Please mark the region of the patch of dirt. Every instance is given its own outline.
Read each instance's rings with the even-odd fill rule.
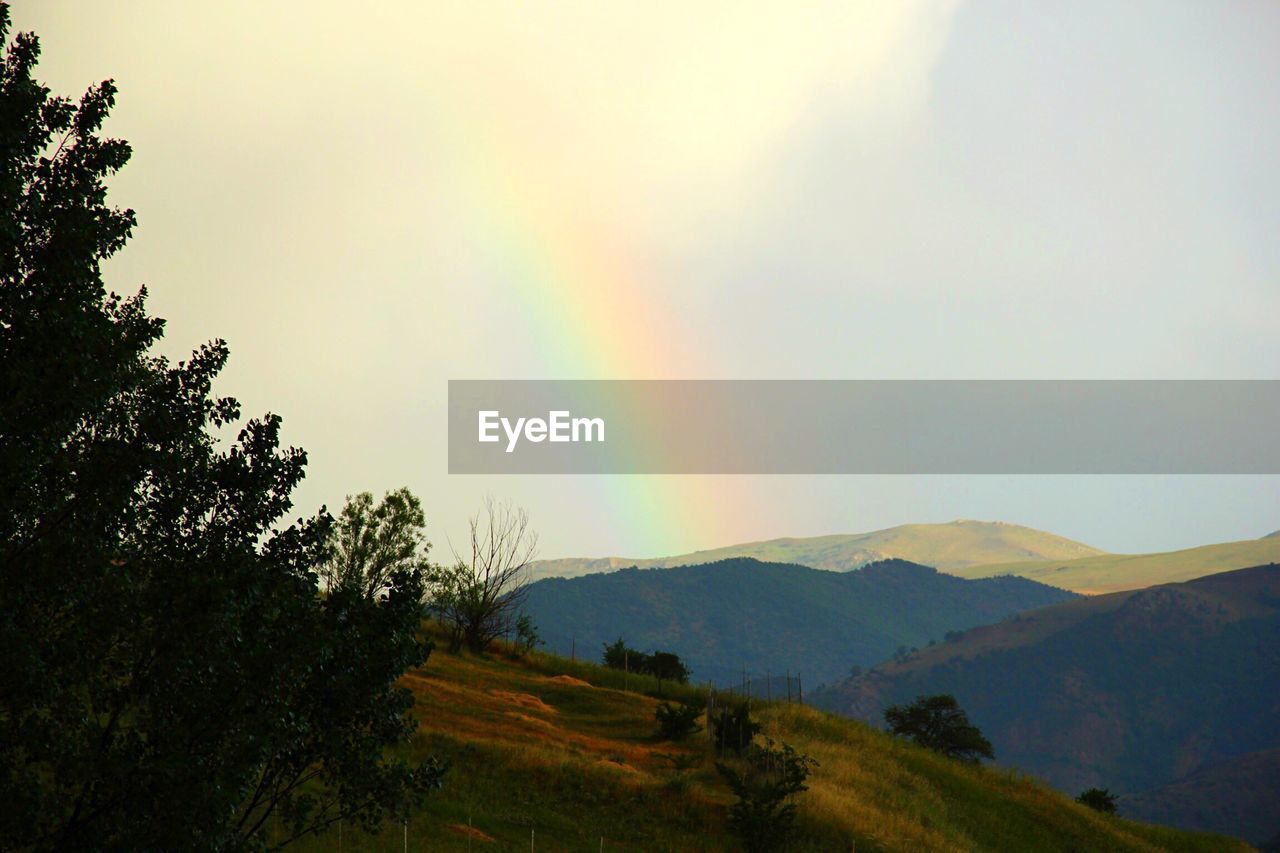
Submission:
[[[591,688],[594,686],[588,682],[565,674],[552,677],[548,680],[561,684],[571,686]]]
[[[464,837],[468,837],[474,840],[482,842],[493,843],[496,839],[477,829],[460,824],[451,824],[446,827],[448,830]]]
[[[531,710],[548,713],[555,713],[556,709],[544,702],[539,698],[530,694],[495,690],[490,692],[494,697],[515,705]]]

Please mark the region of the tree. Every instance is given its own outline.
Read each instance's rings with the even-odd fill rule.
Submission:
[[[651,664],[650,655],[627,646],[620,636],[615,642],[604,646],[602,659],[605,666],[613,669],[624,670],[638,674],[645,674],[651,672]]]
[[[884,716],[893,734],[906,737],[921,745],[955,759],[976,763],[982,758],[995,758],[991,744],[969,720],[953,696],[942,694],[927,697],[921,696],[907,706],[894,705],[886,709]]]
[[[516,620],[515,631],[515,648],[519,655],[527,655],[537,647],[544,644],[536,624],[529,615],[523,614]]]
[[[677,655],[671,652],[655,651],[649,660],[649,672],[657,678],[660,693],[663,680],[674,681],[681,684],[687,684],[690,673],[688,669]]]
[[[1103,788],[1092,787],[1085,790],[1077,797],[1076,801],[1097,811],[1108,814],[1114,814],[1117,810],[1117,797],[1107,789]]]
[[[514,628],[526,595],[526,568],[537,551],[537,534],[529,527],[528,512],[487,498],[480,514],[470,520],[470,559],[457,558],[454,566],[436,569],[432,577],[433,587],[430,607],[450,632],[450,646],[455,652],[464,646],[476,653],[485,651],[494,639],[508,633]]]
[[[163,321],[146,314],[144,290],[129,299],[106,293],[99,266],[124,246],[135,224],[134,212],[107,206],[105,180],[130,158],[128,144],[99,135],[116,95],[111,81],[93,87],[77,102],[55,97],[32,78],[40,47],[32,34],[18,34],[0,61],[0,602],[0,834],[6,847],[50,849],[219,849],[258,846],[268,819],[286,836],[304,834],[341,819],[367,827],[406,811],[440,780],[441,766],[383,757],[413,731],[412,695],[394,684],[403,671],[424,661],[431,647],[418,639],[422,585],[406,572],[393,572],[378,602],[350,593],[320,596],[316,572],[328,553],[332,522],[327,513],[282,524],[307,460],[302,450],[281,448],[278,416],[248,420],[225,448],[213,435],[241,418],[236,400],[209,396],[229,351],[216,340],[176,365],[148,353],[163,334]],[[0,41],[9,42],[10,9],[0,1]]]
[[[424,534],[425,518],[420,501],[407,487],[387,493],[375,506],[372,494],[366,491],[349,497],[337,521],[333,552],[321,568],[320,575],[326,589],[332,590],[340,586],[349,586],[370,599],[386,594],[394,573],[403,571],[424,578],[429,567],[425,556],[431,547]]]
[[[796,808],[794,797],[807,789],[806,781],[811,767],[818,765],[815,760],[799,753],[785,743],[778,749],[771,739],[764,746],[752,745],[746,754],[745,768],[739,769],[717,761],[716,768],[739,800],[729,809],[729,829],[741,839],[746,853],[767,853],[784,848],[792,834]]]

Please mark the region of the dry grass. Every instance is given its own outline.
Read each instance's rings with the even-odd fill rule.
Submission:
[[[593,850],[636,851],[737,849],[724,824],[731,796],[719,778],[706,734],[676,745],[654,739],[656,698],[611,688],[618,673],[541,654],[525,661],[434,652],[426,668],[403,679],[415,696],[419,730],[411,747],[414,753],[442,755],[453,763],[445,785],[409,823],[409,849],[452,850],[528,850],[531,832],[536,835],[536,850]],[[844,850],[855,840],[859,851],[1092,850],[1245,850],[1230,841],[1141,825],[1099,815],[1028,779],[1002,770],[961,765],[900,742],[864,725],[797,705],[775,704],[756,709],[768,737],[789,743],[820,761],[800,802],[796,850]],[[403,850],[403,827],[393,827],[376,839],[347,832],[343,850]],[[331,833],[304,846],[336,851],[336,837]]]

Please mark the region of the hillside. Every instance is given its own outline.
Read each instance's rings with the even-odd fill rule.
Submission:
[[[1049,533],[1009,523],[960,520],[943,524],[909,524],[866,533],[778,539],[741,544],[656,559],[633,559],[617,557],[541,560],[530,566],[532,578],[573,577],[630,567],[661,568],[708,563],[742,557],[836,571],[845,571],[884,559],[902,559],[947,570],[999,562],[1047,560],[1068,560],[1105,553],[1092,547]]]
[[[967,632],[962,637],[899,661],[886,663],[856,678],[809,696],[816,704],[863,719],[879,720],[885,706],[928,693],[952,693],[994,744],[999,761],[1042,777],[1066,792],[1098,785],[1126,795],[1149,791],[1235,757],[1280,747],[1280,564],[1211,575],[1200,580],[1067,602]],[[1280,799],[1271,797],[1263,817],[1280,829]],[[1220,809],[1245,807],[1244,800],[1228,797]],[[1193,814],[1192,803],[1183,803],[1183,813]],[[1166,789],[1163,803],[1177,792]]]
[[[1280,538],[1280,529],[1260,538],[1269,539]]]
[[[722,684],[738,680],[744,668],[756,676],[800,672],[809,687],[848,675],[851,665],[873,665],[901,647],[922,646],[952,631],[996,621],[1010,614],[1074,598],[1072,594],[1016,577],[967,581],[904,561],[884,561],[854,572],[838,573],[744,558],[661,570],[630,569],[569,579],[547,579],[530,585],[526,606],[552,651],[598,660],[602,645],[622,635],[633,648],[673,650],[692,666],[695,679]]]
[[[653,740],[655,699],[618,689],[619,673],[538,653],[526,662],[436,652],[425,667],[404,679],[415,695],[420,728],[411,746],[414,754],[447,756],[452,765],[442,790],[431,795],[425,808],[372,839],[347,826],[340,846],[344,851],[424,849],[435,851],[530,850],[531,835],[538,851],[729,851],[737,849],[726,829],[726,811],[732,796],[716,774],[708,740],[698,736],[678,745]],[[797,851],[845,850],[853,841],[858,851],[1076,851],[1246,851],[1245,845],[1222,837],[1200,835],[1101,816],[1019,774],[951,762],[862,725],[803,706],[778,704],[756,708],[768,736],[791,744],[820,761],[799,801]],[[302,850],[331,851],[339,848],[337,827],[297,845]],[[689,768],[676,770],[675,756]]]
[[[1280,561],[1280,538],[1273,535],[1259,539],[1209,545],[1172,552],[1134,555],[1106,554],[1068,561],[1026,561],[976,566],[949,570],[961,577],[978,578],[1014,575],[1086,594],[1095,594],[1142,588],[1164,583],[1183,582],[1215,573]]]
[[[1258,843],[1266,842],[1280,830],[1280,822],[1276,818],[1276,804],[1280,802],[1280,748],[1244,754],[1198,770],[1156,789],[1121,798],[1120,807],[1124,814],[1137,819],[1173,826],[1229,832]]]

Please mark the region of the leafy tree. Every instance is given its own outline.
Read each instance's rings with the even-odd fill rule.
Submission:
[[[712,719],[713,737],[717,754],[722,756],[728,750],[736,755],[742,755],[751,744],[755,735],[761,730],[760,724],[751,719],[748,705],[744,701],[735,705],[723,707]]]
[[[639,674],[646,674],[651,672],[651,664],[649,655],[638,650],[627,647],[623,638],[619,637],[615,642],[604,646],[602,659],[605,666],[611,668]]]
[[[372,494],[366,491],[349,497],[337,521],[333,553],[321,567],[320,575],[326,589],[332,590],[340,586],[349,586],[368,598],[378,597],[388,590],[392,576],[399,571],[423,577],[427,571],[426,555],[431,545],[424,536],[425,518],[420,501],[406,487],[387,493],[375,506]]]
[[[485,651],[493,641],[514,629],[527,592],[527,566],[537,552],[537,535],[529,526],[527,511],[487,498],[480,514],[472,517],[470,524],[470,555],[468,559],[458,558],[453,566],[436,570],[432,577],[433,587],[430,607],[450,632],[450,646],[455,652],[464,646],[476,653]]]
[[[659,683],[659,692],[661,692],[661,685],[664,680],[687,684],[690,672],[676,653],[656,651],[648,661],[648,671],[657,678]]]
[[[705,709],[705,705],[701,702],[678,703],[674,704],[664,701],[659,704],[655,711],[655,718],[659,725],[658,735],[662,740],[680,741],[701,730],[698,721]]]
[[[77,102],[55,96],[32,78],[40,47],[32,34],[17,34],[0,62],[0,602],[0,837],[5,848],[201,850],[260,846],[268,819],[287,835],[301,835],[341,819],[372,829],[388,814],[402,814],[440,779],[441,767],[384,758],[385,748],[403,742],[413,728],[410,693],[394,685],[401,673],[425,660],[430,648],[418,639],[422,586],[409,572],[393,571],[378,602],[348,592],[321,597],[315,572],[328,555],[333,520],[326,513],[284,524],[292,490],[304,475],[305,453],[281,447],[278,416],[249,420],[225,447],[214,436],[241,417],[236,401],[209,395],[229,351],[217,340],[176,365],[148,353],[163,334],[163,322],[145,311],[145,290],[127,299],[105,292],[99,265],[123,247],[135,224],[134,212],[107,206],[105,180],[129,160],[128,144],[99,135],[117,92],[110,80],[92,88]],[[0,41],[9,44],[10,9],[0,1]]]
[[[739,800],[729,809],[729,829],[740,838],[747,853],[766,853],[784,848],[792,836],[796,809],[794,797],[807,789],[806,781],[812,767],[817,766],[816,760],[799,753],[785,743],[778,749],[771,739],[764,746],[752,745],[745,755],[745,768],[740,769],[717,761],[716,768]]]
[[[544,644],[536,625],[528,614],[522,614],[517,620],[515,628],[515,645],[517,653],[523,656],[533,651],[536,647]]]
[[[1117,796],[1104,788],[1091,787],[1082,792],[1076,799],[1076,801],[1097,811],[1108,814],[1114,814],[1117,810]]]
[[[941,694],[932,696],[922,696],[906,706],[892,705],[885,712],[885,718],[893,734],[906,737],[921,745],[955,759],[976,763],[982,758],[994,758],[992,745],[969,720],[952,695]]]

